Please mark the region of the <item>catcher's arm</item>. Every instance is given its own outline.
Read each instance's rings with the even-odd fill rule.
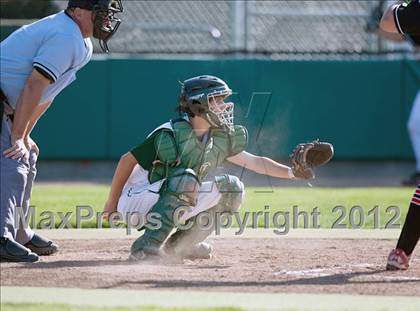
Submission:
[[[108,219],[110,213],[117,211],[117,207],[118,203],[120,197],[124,186],[132,172],[135,166],[138,162],[130,152],[129,152],[122,156],[115,171],[110,190],[107,202],[105,204],[103,218]]]
[[[234,156],[227,159],[230,162],[237,165],[248,169],[257,173],[279,178],[292,179],[294,178],[294,176],[291,168],[285,165],[279,163],[269,158],[265,157],[257,156],[243,150],[242,152]]]

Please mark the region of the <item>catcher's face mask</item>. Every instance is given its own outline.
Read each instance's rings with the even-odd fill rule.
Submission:
[[[208,120],[210,124],[216,127],[223,128],[229,131],[233,129],[233,125],[234,125],[233,121],[234,103],[230,102],[225,103],[224,99],[232,93],[228,92],[227,94],[223,95],[210,95],[208,98],[208,103],[209,111],[206,115],[206,119]]]
[[[233,117],[234,103],[225,103],[224,100],[232,94],[232,90],[228,86],[225,81],[214,76],[202,75],[186,80],[181,84],[182,86],[178,110],[182,112],[186,112],[190,117],[199,116],[207,120],[208,123],[214,128],[220,128],[227,131],[233,130]]]
[[[94,31],[93,36],[98,39],[99,39],[99,43],[103,51],[109,53],[108,42],[111,38],[117,31],[121,23],[120,19],[115,17],[115,14],[123,12],[123,8],[121,0],[99,0],[97,4],[93,6],[94,18]]]

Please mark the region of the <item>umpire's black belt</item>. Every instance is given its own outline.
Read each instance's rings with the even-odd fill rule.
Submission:
[[[10,107],[10,105],[6,96],[2,90],[0,88],[0,107],[1,105],[0,111],[2,116],[5,112],[5,107],[6,105]],[[7,115],[13,122],[13,113],[11,114],[7,114]]]

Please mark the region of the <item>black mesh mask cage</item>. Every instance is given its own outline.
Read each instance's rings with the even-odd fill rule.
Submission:
[[[102,50],[107,53],[109,53],[108,42],[117,31],[122,21],[114,15],[123,12],[123,6],[121,0],[69,0],[68,8],[77,7],[84,9],[94,11],[94,30],[93,37],[99,40],[100,45]]]
[[[109,53],[108,42],[117,31],[122,21],[114,15],[117,13],[123,13],[123,8],[121,0],[98,0],[98,3],[94,7],[95,16],[94,23],[94,32],[93,36],[99,40],[99,43],[103,51]]]

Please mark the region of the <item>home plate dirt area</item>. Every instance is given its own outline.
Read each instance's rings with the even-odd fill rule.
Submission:
[[[1,263],[1,286],[17,286],[118,289],[152,289],[239,292],[298,293],[329,293],[395,296],[420,296],[420,258],[414,253],[409,271],[385,271],[386,256],[395,244],[395,240],[373,239],[321,239],[239,238],[231,237],[209,239],[214,248],[213,259],[181,262],[169,261],[153,262],[149,261],[137,262],[128,262],[129,248],[135,238],[117,239],[68,239],[56,240],[60,246],[60,253],[49,257],[43,257],[40,262],[33,264]]]

